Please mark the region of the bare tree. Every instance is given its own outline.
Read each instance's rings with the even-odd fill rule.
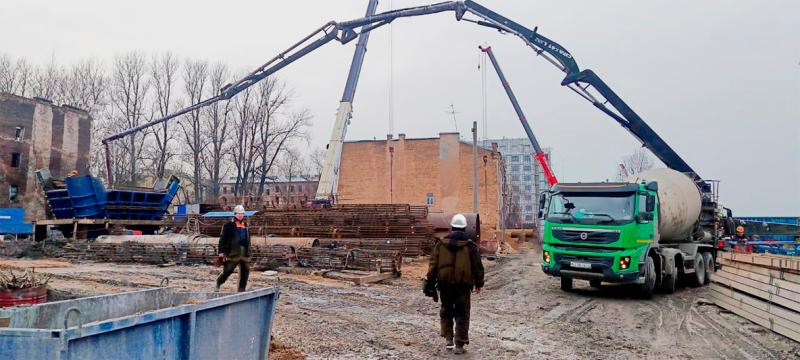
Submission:
[[[256,97],[255,91],[251,88],[243,91],[236,96],[233,101],[234,115],[234,120],[232,124],[234,128],[233,140],[229,152],[233,165],[236,171],[236,182],[234,188],[234,193],[237,197],[250,191],[248,185],[251,181],[255,158],[258,153],[258,146],[256,143],[256,137],[258,133],[258,124],[255,119],[254,100]]]
[[[33,81],[31,91],[31,95],[57,102],[61,102],[62,99],[56,97],[60,95],[59,88],[59,83],[62,79],[62,68],[56,64],[55,57],[51,57],[50,62],[44,67],[38,67],[33,76]]]
[[[23,96],[30,92],[31,83],[34,70],[30,62],[23,58],[17,59],[15,62],[11,57],[6,54],[0,54],[0,92],[3,92]]]
[[[153,89],[154,89],[155,112],[158,117],[164,117],[171,113],[176,100],[173,94],[174,87],[178,79],[179,61],[170,51],[157,56],[153,56],[151,64],[151,73]],[[167,164],[175,155],[170,146],[170,141],[174,139],[173,132],[170,131],[169,122],[163,122],[152,131],[155,145],[151,149],[150,159],[152,166],[152,171],[155,178],[164,178]]]
[[[16,82],[16,70],[11,57],[6,54],[0,54],[0,92],[15,94]]]
[[[319,179],[321,175],[324,165],[326,153],[323,149],[317,147],[309,156],[309,170]]]
[[[64,104],[74,106],[85,110],[91,114],[97,113],[104,105],[108,83],[106,77],[105,72],[101,63],[95,60],[87,59],[79,62],[68,67],[62,74],[57,85],[59,95],[56,97]]]
[[[287,184],[284,188],[285,192],[285,203],[289,203],[292,190],[293,190],[293,184],[294,179],[298,178],[307,171],[307,165],[299,152],[294,148],[288,147],[283,151],[279,167],[281,173],[287,180]]]
[[[192,178],[194,186],[194,201],[199,204],[203,198],[203,190],[201,172],[202,167],[201,156],[206,145],[206,141],[201,133],[202,126],[201,119],[203,112],[199,109],[189,113],[179,124],[184,136],[185,143],[190,152],[188,156],[192,169]],[[203,100],[206,92],[206,84],[208,77],[208,63],[205,61],[190,60],[185,63],[183,76],[185,97],[187,96],[189,104],[194,104]]]
[[[146,106],[149,89],[147,78],[147,65],[144,54],[137,52],[131,52],[126,54],[115,56],[114,67],[111,78],[110,95],[111,105],[109,131],[119,131],[137,126],[147,121],[147,111]],[[142,149],[146,134],[134,133],[117,142],[122,149],[122,153],[127,157],[127,173],[126,179],[134,184],[139,177],[138,164],[142,157]],[[118,159],[116,165],[120,165]]]
[[[228,101],[220,101],[206,108],[206,115],[203,120],[202,125],[202,136],[207,140],[207,145],[202,155],[202,162],[208,177],[209,186],[208,195],[216,199],[220,193],[220,184],[226,173],[226,168],[224,164],[225,151],[229,137],[227,133],[229,126],[229,120],[231,109],[231,103]],[[217,63],[211,68],[209,78],[210,84],[212,89],[219,89],[229,82],[230,73],[227,66],[221,63]]]
[[[273,146],[281,135],[275,130],[279,130],[278,113],[289,103],[291,96],[290,92],[286,88],[285,84],[278,79],[273,77],[269,77],[263,81],[259,85],[257,93],[258,97],[258,105],[256,108],[255,119],[258,123],[259,138],[260,144],[259,155],[260,163],[258,167],[260,174],[258,191],[257,193],[259,197],[263,195],[268,174],[281,147]],[[270,156],[270,151],[273,151],[273,156]]]
[[[644,148],[638,148],[637,150],[630,154],[623,157],[622,162],[626,170],[630,175],[654,168],[654,162],[649,152]],[[623,179],[623,175],[620,168],[618,174],[618,178]]]

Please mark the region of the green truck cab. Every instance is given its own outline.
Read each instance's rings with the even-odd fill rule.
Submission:
[[[600,287],[601,282],[631,284],[636,284],[640,296],[646,298],[651,296],[654,289],[661,286],[668,293],[674,291],[678,276],[694,274],[700,285],[707,282],[705,267],[696,275],[698,264],[710,266],[712,246],[699,243],[678,243],[666,245],[660,244],[659,223],[660,207],[657,182],[628,183],[614,183],[558,183],[540,200],[540,216],[543,220],[542,270],[547,274],[561,278],[561,289],[567,291],[572,289],[574,279],[588,280],[592,287]]]

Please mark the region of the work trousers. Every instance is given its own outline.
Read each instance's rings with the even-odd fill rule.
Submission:
[[[239,276],[238,291],[241,292],[245,291],[249,275],[250,263],[250,258],[239,255],[234,255],[226,260],[223,265],[223,271],[217,279],[217,285],[221,286],[235,270],[238,265],[239,268]],[[240,253],[241,254],[245,253],[243,248]]]
[[[470,301],[471,288],[462,286],[444,286],[440,285],[440,297],[441,305],[440,314],[441,336],[446,338],[453,337],[456,344],[468,344],[469,340],[468,336],[471,300]]]

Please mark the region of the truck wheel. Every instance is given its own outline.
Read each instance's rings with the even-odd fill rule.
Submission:
[[[590,280],[589,283],[591,287],[596,288],[600,288],[601,286],[602,281],[600,280]]]
[[[652,297],[653,291],[655,287],[656,280],[655,267],[654,262],[652,257],[646,256],[646,261],[644,265],[645,271],[645,280],[643,284],[641,284],[638,290],[638,297],[644,299],[648,299]]]
[[[573,288],[573,279],[571,278],[565,277],[561,277],[561,289],[564,291],[571,291]]]
[[[666,272],[662,276],[662,283],[660,289],[663,293],[667,294],[671,294],[675,292],[676,288],[678,274],[677,267],[673,261],[670,265],[669,261],[664,271]]]
[[[694,275],[690,279],[690,284],[694,287],[698,287],[702,286],[705,282],[706,275],[705,266],[705,260],[701,253],[698,252],[695,256],[694,261],[695,270]]]
[[[712,275],[715,271],[715,266],[714,259],[711,253],[707,252],[703,252],[702,256],[704,260],[705,270],[706,274],[705,275],[704,284],[707,285],[710,283],[711,273]]]

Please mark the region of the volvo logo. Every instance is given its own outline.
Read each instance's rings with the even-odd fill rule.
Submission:
[[[580,239],[583,240],[587,240],[588,236],[588,234],[584,232],[580,233]]]

